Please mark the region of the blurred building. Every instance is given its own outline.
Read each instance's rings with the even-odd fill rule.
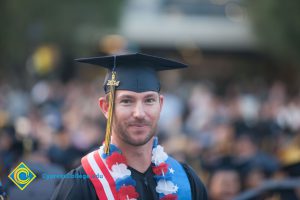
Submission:
[[[255,46],[255,39],[252,33],[247,16],[246,9],[240,0],[156,0],[152,1],[140,0],[130,0],[125,8],[123,16],[121,20],[121,33],[131,41],[144,47],[159,48],[187,48],[196,47],[205,50],[220,50],[229,51],[252,50]]]
[[[172,57],[176,59],[182,60],[189,65],[189,70],[180,74],[185,80],[207,80],[212,81],[219,86],[230,84],[232,80],[244,80],[263,79],[267,81],[281,74],[275,70],[270,70],[273,66],[272,61],[258,51],[255,34],[253,33],[250,21],[248,17],[245,2],[238,0],[156,0],[152,1],[140,0],[129,0],[124,8],[120,23],[120,34],[127,40],[132,51],[141,51],[158,55]]]

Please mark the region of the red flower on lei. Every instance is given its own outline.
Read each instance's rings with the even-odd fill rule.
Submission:
[[[168,172],[168,164],[164,162],[162,163],[157,166],[152,166],[153,173],[157,175],[162,175],[164,172],[164,174]]]
[[[160,165],[152,166],[152,169],[153,173],[159,176],[166,176],[164,175],[168,173],[168,164],[164,162],[167,158],[167,155],[165,159],[164,160],[164,153],[165,154],[162,147],[157,146],[160,147],[157,151],[152,152],[153,155],[157,154],[154,157],[158,158],[157,156],[162,156],[160,157],[159,157],[161,161],[155,163],[159,164]],[[124,185],[120,187],[120,188],[117,192],[118,200],[138,199],[139,195],[136,190],[136,188],[132,185]],[[126,165],[128,168],[127,164],[126,159],[123,155],[118,152],[113,152],[112,154],[107,157],[105,161],[109,169],[112,170],[113,165],[117,165],[122,164]],[[178,198],[177,194],[167,194],[169,195],[164,195],[159,199],[162,200],[178,200]],[[152,162],[154,165],[154,160]],[[157,193],[161,193],[163,192],[159,192]]]
[[[136,191],[134,186],[128,185],[130,186],[123,186],[119,189],[118,194],[118,196],[119,200],[135,199],[136,199],[140,196],[139,195]]]
[[[178,198],[178,196],[174,194],[169,194],[165,196],[160,199],[161,200],[177,200]]]
[[[119,164],[123,163],[123,164],[127,165],[126,158],[124,156],[117,152],[112,153],[108,158],[107,156],[106,163],[110,170],[112,169],[112,166],[118,163]]]

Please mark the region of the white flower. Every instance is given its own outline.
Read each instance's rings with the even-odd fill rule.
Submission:
[[[178,189],[178,186],[176,185],[174,185],[174,183],[170,181],[163,180],[159,180],[157,184],[156,191],[156,192],[161,193],[163,193],[164,195],[173,194],[171,193],[176,193]]]
[[[119,179],[117,178],[122,178],[126,176],[130,176],[131,175],[131,171],[127,169],[127,166],[125,164],[121,163],[122,164],[117,164],[113,165],[111,171],[111,175],[113,176],[114,180]]]
[[[99,151],[99,152],[101,156],[104,151],[104,146],[100,146]]]
[[[156,165],[162,164],[161,163],[166,161],[168,157],[168,155],[164,152],[164,148],[162,146],[158,145],[157,147],[152,150],[152,163],[154,163]]]

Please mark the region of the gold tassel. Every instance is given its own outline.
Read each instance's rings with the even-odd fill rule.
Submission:
[[[106,129],[105,142],[105,147],[104,152],[105,154],[109,154],[110,143],[111,139],[111,133],[113,116],[114,104],[115,91],[115,87],[119,85],[119,81],[116,81],[116,72],[113,71],[112,74],[112,79],[107,81],[109,82],[107,84],[110,88],[109,97],[108,102],[109,100],[108,116]]]

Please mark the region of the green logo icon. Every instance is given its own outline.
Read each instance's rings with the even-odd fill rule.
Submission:
[[[20,190],[24,190],[36,177],[36,176],[22,161],[8,176],[8,178],[12,180],[14,184],[16,184]]]

